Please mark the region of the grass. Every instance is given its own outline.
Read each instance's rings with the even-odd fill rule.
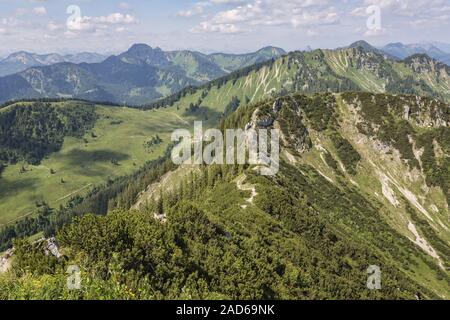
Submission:
[[[179,128],[193,128],[193,121],[202,120],[204,128],[216,126],[226,106],[234,96],[238,97],[243,105],[249,99],[252,103],[270,94],[272,89],[278,90],[295,74],[295,67],[287,71],[287,64],[280,59],[271,67],[266,67],[259,71],[254,71],[247,77],[239,78],[234,84],[231,80],[219,88],[215,85],[207,92],[198,111],[192,114],[186,111],[190,103],[196,103],[202,95],[203,90],[187,95],[170,107],[147,111],[142,111],[134,109],[103,106],[95,106],[100,117],[93,129],[81,139],[73,138],[66,138],[61,150],[44,159],[38,167],[22,163],[8,166],[3,172],[0,181],[0,226],[22,219],[36,211],[36,203],[44,201],[52,207],[57,208],[75,195],[85,193],[94,186],[106,181],[110,177],[114,177],[132,173],[147,161],[157,158],[167,149],[172,131]],[[144,148],[144,143],[157,134],[163,139],[163,143],[152,148],[150,152]],[[15,106],[12,105],[0,110],[0,112],[6,112]],[[66,102],[57,102],[57,106],[64,107]],[[21,173],[22,164],[27,172]]]
[[[97,112],[100,117],[93,130],[87,133],[82,139],[72,138],[66,138],[60,151],[51,155],[38,166],[20,163],[8,166],[3,173],[0,179],[0,225],[10,223],[34,212],[36,208],[36,202],[46,201],[51,207],[57,207],[75,195],[87,192],[91,187],[105,181],[110,177],[120,176],[131,173],[148,161],[159,157],[166,149],[170,141],[170,137],[173,130],[188,126],[188,122],[184,121],[181,114],[177,114],[175,110],[166,109],[155,111],[143,111],[127,108],[97,106]],[[157,134],[162,138],[163,142],[159,145],[154,146],[149,150],[144,147],[144,143]],[[26,173],[19,173],[23,164],[26,169]],[[113,164],[112,159],[119,163]]]

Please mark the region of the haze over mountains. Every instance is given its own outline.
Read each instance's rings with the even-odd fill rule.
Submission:
[[[37,67],[0,79],[1,93],[14,91],[23,84],[41,96],[131,99],[148,103],[143,109],[121,108],[84,101],[20,102],[0,107],[0,226],[0,251],[11,247],[14,239],[42,234],[47,239],[55,235],[65,259],[47,257],[39,245],[16,241],[14,255],[8,257],[13,275],[0,278],[0,299],[42,297],[41,291],[27,292],[36,283],[43,283],[48,299],[128,298],[157,299],[178,299],[188,292],[190,298],[295,299],[449,299],[450,267],[448,204],[450,200],[450,67],[424,54],[415,54],[402,60],[361,41],[342,49],[284,53],[269,47],[251,55],[206,55],[190,51],[166,52],[139,43],[126,52],[99,63],[63,63]],[[280,128],[280,173],[272,177],[257,176],[254,166],[175,166],[166,152],[173,129],[191,128],[195,120],[222,130],[241,128]],[[78,293],[66,292],[66,265],[79,265],[103,291],[93,290],[87,285]],[[366,290],[368,265],[383,266],[383,290]],[[156,95],[164,96],[192,84],[196,84],[149,105]],[[125,283],[131,287],[124,293],[120,289]],[[19,270],[44,270],[23,274]]]
[[[30,236],[43,231],[46,238],[56,235],[61,251],[67,258],[53,261],[45,258],[42,248],[25,243],[16,243],[11,270],[45,270],[14,277],[0,277],[0,299],[21,297],[33,283],[44,283],[48,298],[126,298],[127,292],[112,289],[127,282],[136,298],[181,298],[187,288],[202,298],[209,297],[267,299],[287,298],[298,299],[448,299],[450,280],[448,242],[450,238],[448,214],[450,192],[449,91],[450,87],[448,67],[424,56],[411,57],[402,62],[387,59],[360,46],[345,49],[297,52],[242,70],[163,100],[145,110],[98,105],[79,101],[19,103],[0,109],[0,150],[8,162],[0,179],[2,221],[21,221],[0,232],[0,244],[8,249],[13,238]],[[280,173],[272,177],[259,177],[252,166],[175,166],[169,158],[148,163],[130,177],[112,178],[125,172],[134,172],[145,161],[163,154],[174,128],[191,128],[192,122],[206,119],[205,126],[223,124],[223,130],[251,126],[255,128],[281,128]],[[88,285],[74,297],[65,291],[65,264],[79,263],[88,275],[107,289],[93,292]],[[368,264],[383,267],[383,290],[366,290]],[[37,212],[29,215],[16,209],[27,202]],[[110,277],[116,269],[119,262],[121,279]],[[155,277],[152,283],[130,281]],[[32,297],[40,298],[41,291],[32,291]],[[98,277],[98,270],[104,271],[105,277]]]
[[[23,71],[30,67],[43,66],[64,62],[77,63],[97,63],[105,60],[108,56],[96,53],[84,52],[75,54],[61,55],[56,53],[46,54],[38,54],[21,51],[9,55],[7,58],[0,58],[0,76],[4,76],[9,75]]]
[[[117,103],[138,104],[143,104],[179,91],[187,86],[198,85],[225,75],[235,70],[286,54],[283,49],[267,47],[253,53],[237,55],[219,53],[210,55],[189,51],[179,51],[165,52],[158,48],[154,49],[144,44],[135,44],[127,51],[117,56],[112,56],[99,63],[82,63],[78,64],[65,62],[28,68],[24,71],[15,74],[0,78],[0,101],[4,102],[13,99],[49,97],[69,97],[99,101],[109,101]],[[51,55],[38,63],[55,60]],[[29,59],[18,59],[27,63]]]
[[[448,65],[450,65],[450,53],[445,51],[441,49],[437,46],[432,44],[411,44],[407,45],[400,43],[391,43],[381,48],[382,51],[395,57],[400,59],[404,59],[415,54],[425,54],[431,57]]]
[[[41,63],[41,66],[31,67],[18,73],[0,78],[0,102],[19,99],[40,98],[73,98],[133,105],[142,105],[170,95],[190,86],[198,86],[240,69],[285,55],[285,51],[279,48],[267,47],[253,53],[245,54],[228,54],[218,53],[208,55],[193,51],[164,51],[159,48],[153,48],[145,44],[135,44],[127,51],[116,56],[112,56],[99,63],[78,63],[65,62],[50,64],[61,59],[59,55],[33,56],[17,54],[15,61],[20,61],[24,64]],[[318,50],[304,53],[307,57],[321,51],[325,56],[319,55],[317,59],[322,62],[322,68],[330,67],[342,77],[353,82],[355,87],[362,90],[382,92],[391,90],[392,86],[403,87],[403,92],[412,86],[405,84],[412,81],[412,74],[406,75],[405,70],[415,73],[420,64],[425,70],[448,68],[438,63],[445,59],[440,50],[432,46],[425,48],[395,44],[386,46],[383,50],[377,48],[364,41],[358,41],[348,47],[334,50]],[[439,80],[442,75],[433,74],[414,85],[416,91],[425,94],[430,93],[433,86],[442,86],[441,80],[446,84],[447,79]],[[349,55],[348,49],[353,49],[350,59],[360,65],[350,66],[341,65],[342,61],[334,60],[334,55]],[[355,79],[354,74],[347,71],[348,67],[357,68],[359,73],[364,66],[364,74]],[[316,67],[317,61],[305,59],[305,71]],[[85,59],[95,59],[95,57],[77,55],[69,58],[73,61]],[[430,58],[414,56],[408,57],[415,54],[429,54]],[[374,53],[365,61],[363,52]],[[430,83],[429,79],[436,79],[437,83]],[[391,79],[387,82],[382,79],[387,77]],[[318,84],[311,83],[310,87]],[[323,76],[329,77],[329,73]]]

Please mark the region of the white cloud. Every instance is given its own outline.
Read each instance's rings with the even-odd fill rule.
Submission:
[[[57,23],[58,22],[53,21],[49,21],[47,25],[47,29],[50,31],[55,31],[60,30],[64,27],[62,25]]]
[[[47,15],[47,11],[45,7],[36,7],[34,8],[33,8],[32,12],[37,15],[41,15],[42,16]]]
[[[28,13],[28,10],[24,8],[17,8],[15,12],[16,16],[22,16]]]
[[[190,9],[186,10],[182,10],[177,13],[178,16],[185,17],[190,17],[198,15],[203,13],[204,11],[204,6],[202,5],[196,5]]]
[[[200,25],[193,29],[198,32],[200,29],[204,32],[219,32],[223,29],[227,30],[230,29],[241,31],[251,29],[252,26],[262,25],[269,26],[289,25],[296,28],[334,24],[339,22],[339,13],[334,9],[329,0],[286,0],[282,1],[274,0],[254,0],[231,9],[218,12],[213,17],[208,20],[203,21]],[[217,3],[230,3],[226,0],[211,0]]]
[[[118,25],[135,24],[139,21],[133,16],[129,14],[113,13],[107,16],[92,17],[86,16],[76,17],[67,21],[67,26],[68,30],[72,32],[89,31],[97,31],[103,29],[108,29],[112,25]]]
[[[236,25],[232,24],[216,24],[205,21],[200,23],[201,24],[191,29],[191,32],[196,33],[213,33],[232,34],[237,34],[243,32]]]
[[[360,30],[363,35],[369,37],[375,37],[411,29],[414,28],[415,32],[429,28],[446,28],[450,21],[450,8],[448,0],[362,0],[358,6],[350,11],[350,16],[355,17],[373,17],[374,10],[368,10],[368,8],[378,8],[380,14],[379,19],[382,24],[379,28]]]
[[[378,29],[367,29],[367,30],[364,34],[364,36],[369,37],[375,37],[382,36],[386,34],[387,34],[387,30],[385,28],[382,28]]]
[[[211,0],[209,1],[213,4],[238,4],[243,3],[246,1],[244,0]]]

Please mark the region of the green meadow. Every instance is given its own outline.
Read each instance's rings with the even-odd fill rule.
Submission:
[[[127,108],[96,106],[96,111],[99,116],[94,128],[88,131],[83,138],[66,137],[62,149],[58,152],[51,154],[37,166],[21,163],[10,165],[4,170],[0,179],[0,225],[4,225],[26,217],[36,211],[36,205],[44,201],[52,207],[58,207],[72,197],[76,195],[85,193],[92,187],[105,181],[109,178],[129,174],[140,167],[146,162],[157,158],[165,151],[169,144],[172,131],[178,128],[187,127],[191,118],[183,119],[183,112],[174,108],[148,111]],[[163,140],[160,144],[149,145],[145,144],[157,135]]]

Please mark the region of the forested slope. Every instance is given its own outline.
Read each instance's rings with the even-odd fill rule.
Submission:
[[[449,268],[448,189],[431,173],[448,169],[444,162],[449,152],[445,131],[449,124],[448,105],[433,99],[415,96],[357,93],[308,95],[296,94],[239,107],[221,122],[221,128],[241,128],[260,117],[272,117],[274,127],[280,128],[283,142],[280,172],[272,177],[258,176],[253,166],[175,167],[169,159],[150,164],[136,175],[118,180],[98,189],[83,200],[48,216],[47,235],[56,234],[64,259],[58,259],[45,255],[39,246],[17,241],[12,271],[0,277],[3,298],[34,297],[57,299],[71,298],[152,299],[240,298],[245,299],[416,299],[447,298],[450,286]],[[65,270],[68,265],[80,265],[84,285],[80,291],[67,291]],[[368,290],[366,286],[369,265],[379,266],[382,272],[382,290]],[[142,200],[138,210],[129,210],[138,200]],[[427,151],[429,138],[435,152]],[[83,215],[68,225],[70,217]],[[155,190],[150,197],[143,190]],[[101,216],[84,215],[90,212]]]

